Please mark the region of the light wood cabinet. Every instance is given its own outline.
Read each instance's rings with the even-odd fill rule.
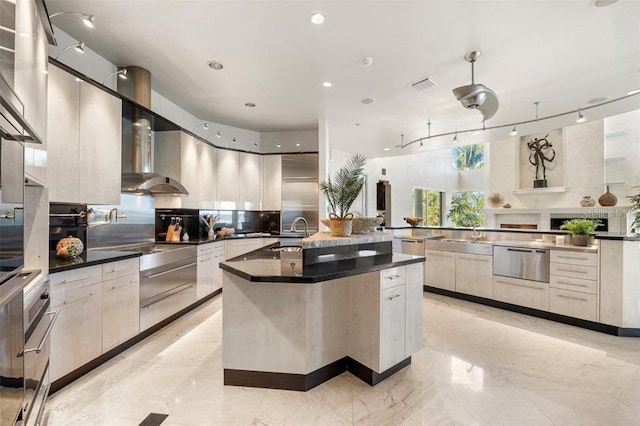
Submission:
[[[549,309],[551,312],[577,318],[593,321],[597,321],[597,302],[596,295],[586,293],[555,288],[551,288],[550,292]]]
[[[262,210],[282,210],[282,161],[280,155],[266,155],[262,157],[263,163],[262,196]]]
[[[240,180],[238,201],[239,209],[250,210],[260,210],[262,195],[262,176],[263,178],[261,156],[250,153],[239,153],[239,178]]]
[[[175,177],[188,191],[189,195],[183,198],[182,203],[182,208],[191,208],[196,209],[200,208],[201,195],[200,188],[201,171],[200,168],[201,164],[199,144],[197,139],[181,131],[181,147],[180,151],[173,160],[175,164],[180,166],[179,170],[175,173]]]
[[[224,261],[224,245],[219,243],[214,245],[213,254],[213,291],[218,291],[216,290],[222,289],[223,283],[223,278],[222,269],[219,267],[220,263]]]
[[[424,279],[425,285],[435,287],[452,291],[456,291],[456,253],[444,251],[425,249]]]
[[[409,356],[417,352],[422,349],[424,343],[422,326],[423,322],[423,305],[424,283],[423,264],[412,264],[405,267],[405,302],[406,310],[405,333],[405,355]]]
[[[57,321],[51,333],[51,380],[56,380],[95,358],[102,353],[102,296],[101,267],[97,266],[53,274],[50,278],[51,292],[51,309],[59,312]]]
[[[598,321],[597,297],[598,289],[597,253],[589,253],[552,250],[550,268],[550,295],[549,308],[551,312],[577,318],[593,321]]]
[[[382,372],[405,359],[405,330],[406,311],[405,284],[381,290],[380,347],[380,362],[377,371]]]
[[[455,280],[455,288],[457,292],[488,298],[492,298],[493,274],[493,257],[486,255],[479,255],[463,253],[457,253],[456,257]]]
[[[227,260],[241,255],[248,252],[259,249],[263,245],[261,238],[249,238],[245,240],[233,240],[225,241],[225,260]]]
[[[50,190],[50,201],[62,202],[104,204],[120,204],[120,189],[122,132],[121,128],[122,112],[121,100],[88,83],[81,80],[55,66],[49,66],[49,74],[47,112],[48,175],[47,180]]]
[[[217,167],[216,171],[217,193],[217,208],[222,209],[239,209],[239,202],[238,204],[240,183],[239,178],[239,163],[240,159],[239,152],[235,151],[220,149],[217,153]]]
[[[217,149],[204,143],[198,144],[198,168],[190,167],[192,173],[196,173],[198,181],[199,203],[198,209],[215,209],[217,196],[216,177],[216,157]]]
[[[197,265],[197,279],[196,296],[198,300],[213,292],[215,287],[214,278],[214,267],[215,263],[214,256],[214,243],[198,246]]]
[[[103,335],[103,353],[107,351],[140,333],[139,324],[139,257],[108,263],[102,265]]]

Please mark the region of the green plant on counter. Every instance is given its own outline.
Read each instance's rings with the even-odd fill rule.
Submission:
[[[601,220],[583,219],[574,219],[563,222],[559,229],[567,230],[571,235],[589,235],[593,234],[597,227],[601,224]]]
[[[634,215],[634,219],[631,225],[631,229],[635,229],[635,233],[640,231],[640,193],[631,196],[627,196],[631,203],[632,207],[632,211],[635,211]],[[640,187],[633,187],[636,188],[640,188]]]
[[[361,154],[355,154],[349,159],[345,165],[338,170],[333,180],[330,177],[325,181],[320,184],[320,189],[327,198],[333,212],[340,218],[345,218],[349,212],[349,210],[362,189],[364,182],[363,168],[366,163],[366,156]]]

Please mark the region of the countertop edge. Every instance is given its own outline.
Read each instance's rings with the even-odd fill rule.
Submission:
[[[236,269],[227,262],[220,263],[220,268],[235,275],[252,282],[292,283],[299,284],[307,284],[330,281],[330,280],[348,277],[382,270],[417,263],[421,263],[425,261],[425,257],[419,256],[405,255],[409,258],[384,264],[369,266],[365,268],[359,268],[347,271],[329,272],[323,275],[309,276],[271,276],[267,275],[263,276],[255,276]]]
[[[49,266],[49,273],[51,274],[60,272],[103,264],[133,258],[139,257],[143,254],[134,252],[118,252],[112,251],[113,255],[104,258],[88,261],[84,261],[81,263],[71,263],[66,265],[56,266]],[[101,252],[97,250],[96,252]]]

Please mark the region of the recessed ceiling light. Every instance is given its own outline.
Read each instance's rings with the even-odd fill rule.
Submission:
[[[82,80],[80,78],[76,77],[75,80],[77,82],[81,82]]]
[[[208,62],[208,66],[212,69],[216,70],[220,70],[223,69],[223,65],[219,62],[213,60]]]
[[[359,127],[362,125],[360,123],[356,123],[355,122],[354,127]]]
[[[334,84],[330,81],[324,81],[322,84],[323,87],[328,88],[332,87],[333,85]]]
[[[373,98],[365,98],[361,100],[362,105],[363,104],[371,104],[375,102],[375,99]]]
[[[625,95],[629,96],[634,95],[640,93],[640,88],[636,88],[636,89],[631,90]]]
[[[221,133],[219,130],[216,134],[216,137],[221,138]]]
[[[382,150],[386,151],[390,151],[392,149],[388,147],[387,147]]]
[[[247,107],[252,108],[256,107],[256,104],[254,103],[248,102],[244,104]]]
[[[296,143],[296,147],[300,147],[301,144],[300,143]]]
[[[312,23],[317,25],[321,24],[325,21],[325,17],[322,13],[318,12],[316,12],[310,16],[310,19]]]
[[[609,98],[603,97],[596,97],[598,98],[594,98],[588,101],[589,104],[597,104],[603,102],[604,102]]]
[[[281,144],[277,144],[276,146],[277,148],[281,148]]]

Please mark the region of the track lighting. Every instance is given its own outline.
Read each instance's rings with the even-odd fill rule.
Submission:
[[[517,136],[518,134],[518,132],[516,128],[516,125],[515,122],[512,130],[510,133],[510,136]]]
[[[83,54],[85,45],[84,42],[79,42],[68,46],[64,48],[56,55],[54,59],[57,60],[63,53],[72,48],[74,48],[78,53]]]
[[[234,137],[232,141],[235,142],[236,142],[236,138]]]
[[[104,85],[109,78],[115,75],[118,75],[119,78],[125,80],[127,79],[127,69],[125,68],[123,68],[113,73],[106,77],[102,83]]]
[[[221,133],[219,130],[216,134],[216,137],[221,138]]]
[[[208,128],[208,123],[204,122],[206,123],[201,124],[197,126],[193,129],[191,131],[192,133],[197,129],[200,127],[203,127],[206,131]]]
[[[95,18],[93,14],[87,14],[76,12],[60,12],[52,14],[48,17],[51,18],[64,14],[69,14],[76,15],[81,17],[84,24],[89,28],[94,28],[94,24]]]
[[[453,140],[452,138],[452,143],[457,143],[458,141],[457,135],[457,131],[456,130]]]
[[[587,120],[585,116],[582,114],[581,110],[578,110],[578,114],[579,114],[578,118],[576,119],[576,123],[583,123]]]

